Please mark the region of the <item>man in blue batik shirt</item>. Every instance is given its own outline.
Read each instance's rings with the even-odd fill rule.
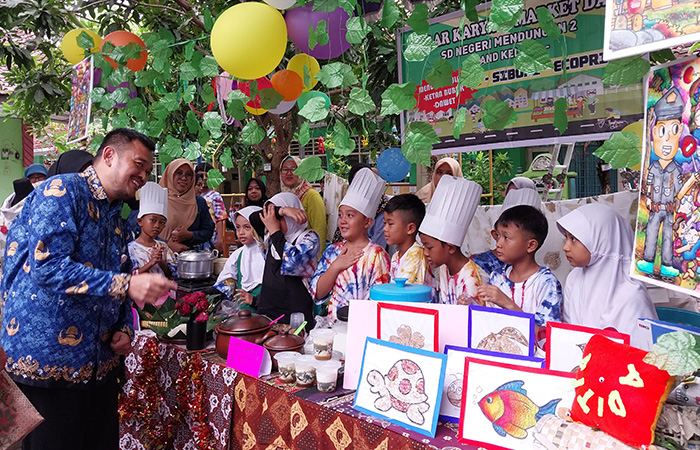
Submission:
[[[120,356],[129,353],[132,334],[129,298],[151,303],[176,285],[161,275],[152,274],[130,275],[120,271],[124,245],[120,213],[122,201],[132,198],[143,185],[152,168],[154,144],[146,136],[129,129],[117,129],[107,134],[92,165],[82,172],[51,177],[42,184],[27,198],[25,206],[9,231],[0,293],[5,304],[1,343],[8,355],[5,369],[46,420],[24,439],[23,449],[101,449],[119,449],[116,374]]]

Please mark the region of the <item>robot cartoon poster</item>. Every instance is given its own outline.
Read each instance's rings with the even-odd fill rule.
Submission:
[[[646,104],[645,139],[640,188],[640,198],[636,229],[635,250],[632,274],[650,283],[700,296],[700,73],[700,58],[654,68],[649,74]]]
[[[700,4],[695,0],[608,0],[606,4],[604,43],[604,57],[606,61],[682,45],[694,43],[700,39]]]

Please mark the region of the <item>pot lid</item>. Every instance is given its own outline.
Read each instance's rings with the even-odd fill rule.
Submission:
[[[304,339],[300,336],[292,334],[289,334],[289,330],[283,330],[277,335],[270,338],[263,343],[263,346],[269,350],[280,351],[299,348],[304,345]]]
[[[229,332],[246,332],[266,328],[270,326],[270,320],[264,316],[252,313],[249,309],[242,309],[236,314],[229,318],[221,324],[221,330]]]
[[[395,283],[378,284],[370,287],[370,299],[380,301],[392,301],[415,302],[419,302],[430,303],[432,290],[429,286],[418,284],[407,283],[407,279],[403,278],[394,278]]]
[[[209,261],[215,259],[215,257],[213,254],[206,251],[196,251],[190,250],[178,254],[178,261]]]

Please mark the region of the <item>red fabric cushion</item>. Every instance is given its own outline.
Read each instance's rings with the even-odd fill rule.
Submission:
[[[653,443],[655,426],[662,406],[671,388],[672,378],[667,372],[642,361],[647,352],[630,346],[614,342],[601,335],[594,335],[584,349],[582,366],[576,377],[576,396],[571,413],[572,420],[597,428],[627,444],[637,448]]]

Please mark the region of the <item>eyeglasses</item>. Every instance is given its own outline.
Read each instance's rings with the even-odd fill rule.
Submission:
[[[281,173],[286,174],[292,174],[297,169],[295,168],[282,168],[281,171]]]
[[[174,176],[178,177],[193,178],[194,176],[194,174],[193,173],[188,171],[186,172],[180,171],[176,171],[174,174]]]

